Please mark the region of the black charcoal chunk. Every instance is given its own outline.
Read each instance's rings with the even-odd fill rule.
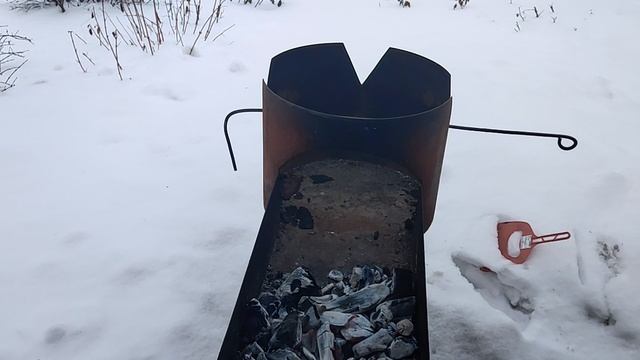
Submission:
[[[331,310],[348,313],[364,313],[371,309],[388,297],[390,293],[389,283],[380,283],[371,285],[350,294],[338,297],[338,298],[320,305],[323,310]]]
[[[338,296],[342,296],[348,293],[348,289],[344,283],[345,282],[340,281],[340,282],[335,283],[333,289],[332,287],[331,293],[336,295]]]
[[[304,347],[302,348],[302,352],[304,356],[307,360],[317,360],[317,359],[313,352],[308,349]]]
[[[301,267],[298,267],[287,276],[281,285],[276,291],[276,295],[281,299],[282,305],[286,308],[296,307],[299,301],[302,296],[317,296],[321,294],[321,290],[313,278],[307,270]]]
[[[244,358],[249,359],[253,359],[258,360],[260,357],[265,358],[265,354],[263,349],[257,342],[253,342],[245,347],[243,354]]]
[[[415,296],[391,300],[382,303],[377,306],[375,311],[371,316],[372,323],[377,327],[382,327],[387,326],[390,322],[410,318],[412,317],[415,311]]]
[[[306,311],[303,320],[303,332],[307,332],[313,329],[318,329],[321,324],[319,315],[315,306],[310,306]]]
[[[349,278],[349,283],[352,289],[356,290],[360,288],[363,281],[363,268],[358,266],[357,266],[353,268]]]
[[[267,312],[257,299],[254,298],[248,303],[245,314],[245,320],[243,326],[243,336],[245,340],[252,341],[261,332],[269,328],[270,324],[269,315]]]
[[[390,331],[386,329],[381,329],[373,335],[365,339],[353,346],[353,351],[355,356],[359,358],[361,357],[365,357],[373,353],[380,352],[386,350],[388,345],[394,340]]]
[[[388,351],[388,355],[393,359],[403,359],[412,355],[417,350],[417,345],[414,339],[405,337],[399,337],[392,341]]]
[[[372,335],[374,331],[373,326],[369,320],[364,316],[360,314],[352,315],[352,316],[340,331],[340,334],[348,341],[359,341],[368,337]]]
[[[267,359],[270,360],[301,360],[299,356],[296,353],[289,349],[280,349],[267,353]]]
[[[262,292],[258,298],[260,303],[266,310],[270,317],[274,317],[277,313],[281,303],[277,296],[271,293],[267,292]]]
[[[338,270],[334,269],[330,271],[327,277],[333,282],[341,282],[344,280],[344,276],[342,272]]]
[[[338,327],[344,327],[353,315],[354,314],[349,314],[341,312],[335,311],[326,311],[321,314],[320,320],[324,323],[327,323],[333,326]]]
[[[288,314],[280,324],[275,329],[269,342],[269,349],[294,348],[300,344],[302,340],[302,320],[303,314],[299,312],[295,311]]]
[[[318,360],[334,360],[333,351],[335,347],[335,337],[331,330],[329,323],[323,323],[318,331],[317,336],[318,355],[319,354]]]
[[[317,333],[315,330],[311,330],[306,333],[303,334],[302,338],[302,342],[301,344],[302,348],[313,354],[316,354],[317,346]],[[306,354],[305,357],[309,358]]]

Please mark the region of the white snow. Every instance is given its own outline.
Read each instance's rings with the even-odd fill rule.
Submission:
[[[198,44],[195,57],[169,41],[153,57],[134,48],[121,48],[125,81],[119,81],[112,58],[85,34],[89,18],[88,6],[72,7],[62,15],[55,7],[24,12],[10,10],[10,3],[0,1],[0,23],[34,39],[15,88],[0,94],[0,360],[216,359],[262,216],[260,118],[256,113],[232,119],[231,130],[240,172],[232,172],[222,131],[222,118],[234,108],[260,106],[261,80],[267,76],[270,57],[292,47],[319,42],[345,42],[360,77],[364,79],[390,45],[432,58],[452,72],[453,124],[568,133],[580,139],[576,151],[561,152],[552,140],[449,131],[435,221],[426,236],[430,335],[433,359],[640,359],[640,241],[640,148],[637,139],[640,92],[639,1],[554,0],[556,23],[551,18],[550,1],[506,0],[490,1],[472,0],[464,10],[453,10],[452,0],[413,0],[411,8],[398,8],[396,0],[311,1],[289,0],[279,9],[266,2],[257,8],[228,2],[217,31],[236,25],[217,40]],[[513,265],[497,252],[496,222],[505,220],[527,220],[538,234],[571,231],[571,240],[537,246],[525,265]],[[76,63],[67,30],[81,34],[89,43],[81,46],[95,62],[85,75]],[[534,6],[545,11],[538,20],[530,11],[516,33],[516,12]],[[495,272],[478,271],[484,265]]]

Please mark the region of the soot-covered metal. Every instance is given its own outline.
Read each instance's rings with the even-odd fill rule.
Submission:
[[[263,84],[264,201],[266,210],[218,359],[322,359],[429,359],[423,232],[429,228],[433,218],[451,108],[450,74],[439,65],[418,55],[397,49],[389,49],[364,83],[360,83],[343,44],[320,44],[289,50],[272,59],[268,82]]]

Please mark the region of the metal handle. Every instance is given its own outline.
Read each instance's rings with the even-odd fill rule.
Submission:
[[[568,232],[560,232],[562,233],[546,234],[548,235],[537,236],[532,239],[532,243],[537,244],[566,240],[570,238],[571,234]]]
[[[557,144],[559,148],[565,151],[569,151],[577,147],[578,141],[575,137],[563,134],[545,133],[510,130],[497,129],[483,128],[473,127],[454,125],[450,125],[449,128],[459,130],[501,134],[512,135],[516,135],[538,137],[542,137],[557,138]],[[562,140],[567,140],[571,142],[571,144],[567,146],[563,145]]]
[[[454,125],[449,125],[450,129],[479,132],[526,136],[537,137],[557,138],[557,144],[559,148],[565,151],[570,151],[577,147],[578,141],[575,137],[563,134],[532,132],[511,130],[484,128],[464,126]],[[231,112],[225,117],[224,124],[224,131],[226,140],[234,171],[237,171],[237,166],[231,142],[228,131],[228,122],[231,117],[237,114],[244,113],[255,113],[264,111],[260,108],[245,108],[243,109],[238,109]],[[562,143],[563,139],[571,142],[571,144],[567,146]]]
[[[242,113],[247,113],[252,112],[256,113],[258,112],[262,112],[262,108],[246,108],[244,109],[238,109],[231,112],[225,117],[224,124],[224,131],[226,140],[234,171],[237,171],[237,167],[235,158],[231,142],[228,131],[228,122],[231,117],[237,114]]]

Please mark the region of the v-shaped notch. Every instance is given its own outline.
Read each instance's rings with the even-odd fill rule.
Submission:
[[[389,48],[362,85],[343,43],[328,43],[300,47],[281,53],[272,59],[267,86],[275,93],[290,102],[308,109],[334,115],[373,118],[386,118],[403,116],[423,112],[440,106],[450,98],[450,75],[443,67],[428,59],[413,53],[394,48]]]

